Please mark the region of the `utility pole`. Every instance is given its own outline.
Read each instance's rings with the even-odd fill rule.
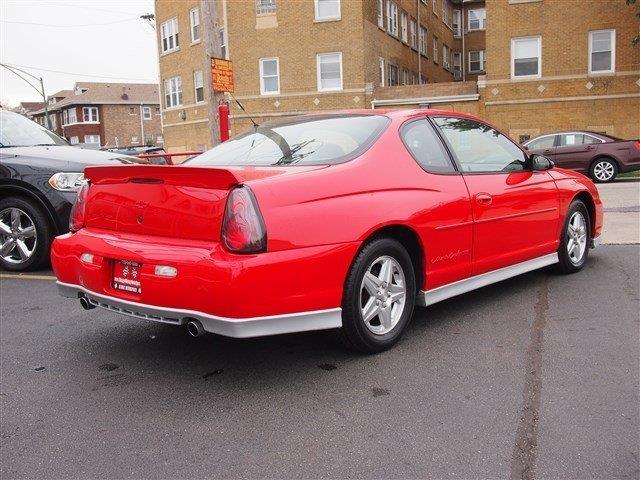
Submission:
[[[211,137],[214,146],[220,143],[220,135],[218,113],[218,106],[221,101],[225,100],[224,92],[213,92],[211,73],[211,58],[222,58],[221,44],[220,39],[220,27],[218,23],[218,18],[217,9],[218,1],[202,0],[201,5],[203,32],[203,38],[206,56],[205,61],[205,70],[209,94],[208,113]]]
[[[48,105],[46,96],[42,77],[37,77],[17,67],[11,65],[0,63],[0,67],[1,66],[13,73],[24,81],[38,92],[42,96],[44,105],[46,121],[47,121],[47,128],[51,131],[51,123],[48,110]],[[32,83],[17,72],[20,72],[38,81],[40,85],[40,88],[38,88]]]

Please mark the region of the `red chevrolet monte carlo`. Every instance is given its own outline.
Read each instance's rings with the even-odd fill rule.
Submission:
[[[372,110],[308,115],[261,125],[177,167],[149,165],[87,167],[85,173],[90,182],[80,191],[71,221],[71,233],[56,238],[51,253],[61,295],[79,299],[85,309],[100,307],[136,318],[186,326],[193,336],[208,332],[239,338],[337,328],[354,348],[369,352],[381,351],[396,343],[410,321],[415,304],[426,306],[485,285],[552,264],[565,273],[578,272],[587,261],[589,248],[598,244],[602,223],[602,204],[592,182],[581,174],[555,168],[545,156],[530,156],[506,136],[479,119],[460,113],[431,110],[399,111]]]

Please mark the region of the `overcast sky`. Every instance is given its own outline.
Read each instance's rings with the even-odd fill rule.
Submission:
[[[0,0],[0,63],[12,64],[44,79],[45,93],[49,95],[63,89],[71,89],[76,81],[156,83],[158,75],[157,52],[154,30],[138,16],[154,12],[154,0],[60,0],[56,1]],[[41,101],[37,92],[12,73],[0,66],[0,100],[3,104],[16,105],[21,101]],[[53,70],[66,73],[58,73],[45,70]]]

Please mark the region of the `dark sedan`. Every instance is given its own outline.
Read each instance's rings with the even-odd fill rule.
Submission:
[[[84,166],[101,164],[146,163],[142,160],[113,153],[72,147],[63,139],[32,121],[16,113],[0,110],[0,267],[6,270],[17,271],[32,270],[42,267],[48,262],[50,245],[54,236],[67,232],[71,207],[75,201],[77,192],[84,182]]]
[[[578,171],[589,176],[596,182],[604,183],[613,181],[619,173],[626,173],[640,169],[640,140],[624,140],[611,136],[589,131],[576,131],[574,132],[561,132],[540,136],[525,143],[524,147],[532,153],[544,155],[553,161],[557,166]]]

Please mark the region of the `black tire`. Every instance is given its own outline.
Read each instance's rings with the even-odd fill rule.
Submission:
[[[560,245],[558,251],[559,260],[558,267],[559,271],[564,274],[568,274],[577,272],[581,270],[587,262],[591,240],[591,221],[588,210],[583,202],[579,200],[574,200],[571,204],[567,212],[560,237]],[[576,254],[572,255],[569,250],[569,246],[572,235],[573,228],[569,228],[570,223],[576,214],[581,215],[585,223],[585,236],[584,240],[585,242],[584,251],[578,261],[576,261]],[[575,245],[575,236],[574,241],[571,245]]]
[[[590,178],[597,183],[609,183],[614,181],[619,171],[618,166],[616,161],[606,157],[602,157],[595,160],[592,164],[589,171]]]
[[[416,285],[414,268],[410,257],[405,248],[395,240],[387,238],[378,238],[365,245],[354,260],[346,279],[342,304],[342,315],[343,325],[341,331],[342,339],[346,345],[356,350],[367,353],[376,353],[388,349],[396,343],[411,320],[415,303]],[[361,289],[365,275],[376,261],[382,257],[390,257],[401,268],[404,275],[405,295],[404,307],[397,321],[390,331],[378,334],[371,331],[365,324],[362,313],[363,293]],[[378,324],[382,325],[381,316]],[[397,281],[395,276],[392,283]],[[389,303],[393,309],[393,303]],[[401,308],[397,304],[395,308]],[[376,320],[376,316],[370,323]]]
[[[14,196],[11,196],[0,199],[0,213],[10,208],[17,208],[26,214],[33,223],[35,227],[35,247],[32,254],[25,260],[12,262],[8,261],[0,254],[0,267],[5,270],[12,271],[26,271],[40,269],[47,265],[49,261],[49,252],[53,236],[53,231],[46,215],[34,202],[26,198]],[[0,241],[4,244],[6,240],[11,237],[2,234]]]

